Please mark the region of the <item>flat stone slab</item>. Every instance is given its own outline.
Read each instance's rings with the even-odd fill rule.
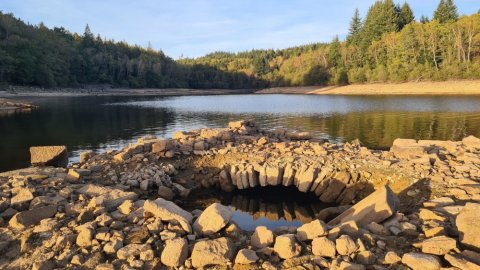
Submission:
[[[400,204],[399,200],[392,190],[387,186],[380,188],[353,206],[329,222],[328,225],[333,226],[354,220],[359,226],[365,226],[373,222],[380,223],[392,215],[397,211]]]
[[[65,167],[68,165],[68,154],[66,146],[36,146],[34,147],[30,147],[31,161],[32,166],[44,166]]]
[[[56,205],[51,205],[49,206],[41,207],[17,213],[10,219],[9,224],[12,228],[18,229],[22,229],[38,224],[41,220],[52,217],[57,213],[57,209]]]
[[[192,214],[184,210],[171,201],[169,201],[159,198],[154,201],[147,200],[144,204],[144,210],[151,213],[156,217],[160,218],[163,221],[171,222],[172,221],[178,222],[185,231],[191,233],[192,229],[191,225],[193,218]]]

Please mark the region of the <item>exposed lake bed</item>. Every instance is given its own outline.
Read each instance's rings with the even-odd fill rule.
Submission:
[[[419,239],[425,243],[421,253],[440,266],[440,255],[451,265],[458,265],[458,260],[471,260],[467,256],[476,242],[457,236],[464,227],[455,228],[451,220],[469,227],[472,209],[480,198],[479,140],[468,135],[480,135],[480,98],[475,96],[461,97],[431,96],[391,96],[224,95],[175,97],[133,96],[32,97],[27,99],[39,107],[32,111],[18,111],[0,118],[0,126],[4,131],[0,146],[8,155],[1,155],[2,171],[25,167],[30,163],[29,146],[66,145],[70,162],[67,168],[36,167],[0,174],[3,193],[8,194],[2,202],[3,244],[11,248],[1,266],[28,265],[32,260],[43,266],[52,263],[40,259],[60,246],[45,244],[46,238],[60,239],[54,229],[73,238],[67,250],[73,257],[55,251],[54,265],[70,267],[81,261],[88,267],[113,259],[117,265],[129,260],[145,268],[156,264],[178,239],[188,239],[181,245],[191,257],[181,263],[197,267],[204,264],[197,254],[204,243],[218,247],[222,254],[202,253],[201,258],[221,257],[221,264],[234,264],[233,253],[240,249],[239,255],[255,249],[257,256],[249,263],[284,267],[309,264],[331,268],[337,262],[326,258],[348,254],[352,257],[350,267],[398,265],[394,258],[417,256]],[[13,240],[17,232],[23,232],[36,256],[28,251],[17,257],[22,244]],[[346,254],[341,241],[356,242]],[[85,255],[71,250],[77,246],[89,251]],[[449,254],[454,246],[468,253]],[[321,249],[325,245],[333,245],[333,252]],[[441,240],[444,247],[437,250],[433,246]],[[357,208],[369,214],[351,213]],[[244,117],[250,121],[230,122]],[[176,259],[175,254],[165,255]],[[218,263],[212,259],[207,264]]]
[[[461,141],[395,140],[390,151],[370,150],[357,141],[337,143],[311,137],[309,133],[284,129],[263,130],[250,121],[229,122],[228,128],[177,131],[168,139],[146,136],[122,149],[98,153],[83,152],[80,160],[67,168],[37,167],[0,174],[3,193],[8,194],[2,202],[2,247],[9,247],[0,262],[6,268],[27,265],[34,261],[37,266],[51,265],[74,268],[81,260],[83,266],[119,267],[127,263],[148,268],[159,263],[192,267],[220,264],[230,266],[244,263],[283,268],[305,265],[328,268],[337,267],[338,258],[349,255],[348,267],[385,266],[397,265],[403,256],[406,264],[420,263],[425,259],[436,267],[468,263],[470,256],[480,245],[475,235],[479,233],[473,222],[480,193],[477,183],[480,177],[479,162],[480,139],[470,136]],[[288,186],[326,203],[334,203],[313,214],[311,220],[303,220],[301,216],[308,217],[301,208],[290,210],[289,198],[281,199],[286,204],[277,208],[265,195],[255,199],[237,197],[231,192],[254,191],[256,187],[281,188],[274,198],[291,194]],[[191,210],[183,205],[195,191],[216,188],[233,194],[233,199],[207,202],[205,206]],[[290,215],[301,222],[269,227],[246,228],[242,223],[250,210],[271,219],[288,220]],[[15,240],[18,233],[22,233],[22,241]],[[51,158],[64,152],[56,151]],[[177,249],[186,255],[178,256]],[[50,150],[44,149],[45,158]],[[175,258],[173,263],[165,258]],[[30,151],[42,151],[41,147]],[[192,198],[200,201],[202,196]]]

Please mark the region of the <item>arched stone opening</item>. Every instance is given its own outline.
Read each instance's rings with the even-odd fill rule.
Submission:
[[[365,196],[364,191],[368,187],[368,183],[362,173],[353,169],[336,167],[332,164],[317,164],[293,163],[268,164],[248,163],[244,162],[237,164],[233,164],[225,167],[220,173],[218,179],[219,185],[223,190],[228,192],[259,187],[279,186],[290,187],[295,187],[299,191],[304,193],[311,192],[315,194],[321,202],[342,205],[347,205]]]

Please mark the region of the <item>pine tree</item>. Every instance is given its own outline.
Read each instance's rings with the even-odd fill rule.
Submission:
[[[88,24],[87,24],[84,30],[84,34],[83,37],[85,38],[89,38],[93,39],[93,34]]]
[[[403,29],[404,26],[414,21],[414,15],[412,10],[407,2],[405,2],[402,6],[399,13],[399,29]]]
[[[349,33],[347,38],[347,42],[350,44],[357,44],[359,35],[362,30],[363,25],[360,16],[358,8],[355,11],[355,12],[350,23]]]
[[[336,36],[330,45],[328,53],[328,58],[330,65],[330,66],[337,67],[342,66],[343,64],[340,49],[341,45],[338,36]]]
[[[448,22],[457,21],[459,17],[456,5],[454,4],[453,0],[440,0],[440,2],[435,12],[434,13],[434,19],[441,23],[445,23]]]
[[[398,15],[396,6],[392,0],[379,0],[381,1],[376,1],[374,5],[370,7],[363,27],[362,36],[362,43],[363,47],[368,47],[372,41],[380,39],[384,33],[395,32],[399,30],[398,25]]]
[[[83,46],[85,47],[89,47],[93,46],[94,42],[94,36],[88,24],[87,24],[84,31],[83,38]]]

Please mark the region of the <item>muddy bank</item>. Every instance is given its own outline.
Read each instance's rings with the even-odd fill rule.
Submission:
[[[50,89],[46,88],[30,87],[10,86],[0,90],[0,97],[8,98],[19,97],[47,97],[70,96],[173,96],[208,95],[246,94],[255,92],[253,89],[189,89],[185,88],[165,89],[140,89],[120,88],[102,87],[80,88],[56,88]]]
[[[249,121],[231,122],[227,128],[176,132],[171,139],[147,137],[121,150],[102,153],[84,152],[81,161],[67,168],[44,167],[44,165],[61,165],[66,148],[31,148],[36,167],[0,174],[0,249],[4,254],[0,259],[0,269],[158,269],[165,266],[186,269],[212,267],[216,269],[400,269],[438,269],[442,268],[477,269],[480,247],[478,216],[480,209],[480,138],[468,137],[460,141],[434,141],[396,140],[390,151],[368,150],[358,141],[341,144],[310,138],[309,134],[284,130],[264,131]],[[269,186],[295,188],[324,202],[334,204],[300,227],[284,227],[273,230],[259,226],[253,232],[240,229],[231,218],[236,207],[250,209],[249,200],[228,206],[216,203],[205,203],[206,209],[185,210],[178,206],[195,190],[215,188],[229,192]],[[279,215],[275,210],[263,209],[265,215]]]

